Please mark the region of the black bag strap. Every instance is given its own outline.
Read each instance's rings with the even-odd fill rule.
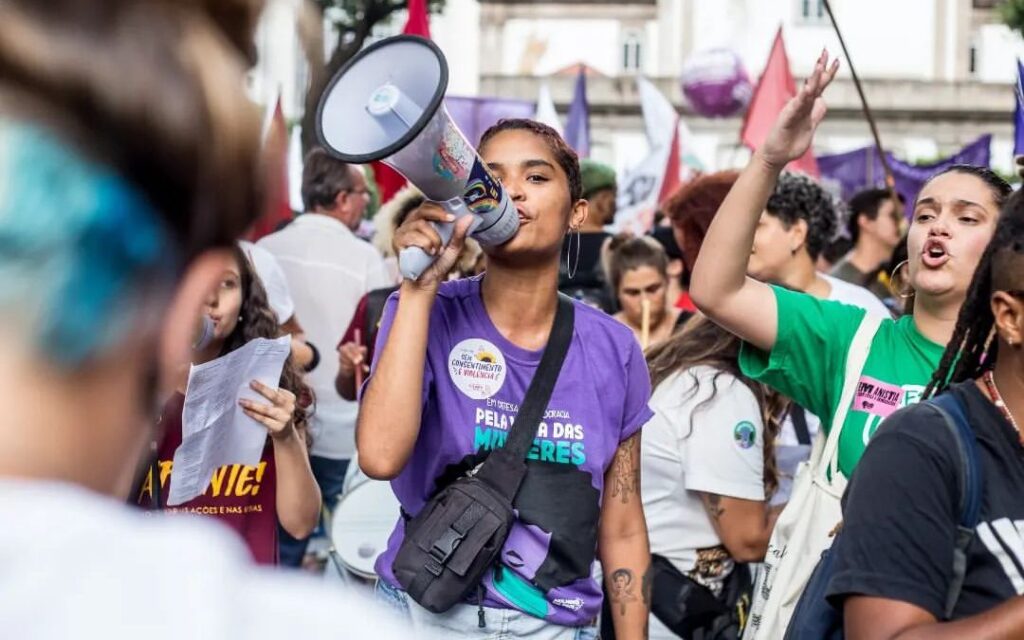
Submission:
[[[955,395],[948,391],[933,398],[928,402],[938,409],[957,443],[958,458],[960,462],[960,484],[959,507],[960,512],[954,551],[953,574],[947,593],[945,619],[950,619],[961,592],[967,568],[966,563],[967,551],[979,521],[984,490],[981,464],[974,433],[968,422],[962,403]]]
[[[792,403],[790,406],[790,416],[792,420],[798,444],[803,445],[811,445],[812,441],[806,416],[806,410],[798,404]]]
[[[559,294],[557,307],[550,335],[540,362],[529,386],[504,446],[494,451],[480,467],[477,476],[499,491],[510,500],[515,497],[526,471],[525,458],[531,447],[539,425],[545,412],[573,336],[575,309],[573,301],[563,294]]]

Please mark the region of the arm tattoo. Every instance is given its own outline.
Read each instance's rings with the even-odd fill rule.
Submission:
[[[705,509],[714,522],[718,522],[725,510],[721,505],[721,496],[716,494],[702,493],[701,496]]]
[[[611,574],[611,582],[610,589],[612,602],[618,604],[620,615],[625,615],[626,611],[626,606],[630,603],[637,601],[637,597],[635,593],[634,579],[634,575],[632,571],[628,569],[618,569]]]
[[[631,495],[639,492],[640,479],[639,444],[639,434],[636,434],[620,444],[615,454],[613,462],[613,476],[612,497],[619,497],[623,504],[627,503]]]

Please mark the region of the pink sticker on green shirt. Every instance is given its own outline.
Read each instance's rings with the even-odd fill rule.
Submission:
[[[904,392],[900,386],[884,382],[868,376],[862,376],[859,381],[853,406],[854,410],[872,414],[883,417],[887,417],[902,407]]]

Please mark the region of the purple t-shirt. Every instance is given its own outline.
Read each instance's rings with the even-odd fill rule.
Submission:
[[[500,564],[485,575],[485,606],[517,609],[559,625],[576,626],[592,621],[601,611],[602,590],[593,576],[604,476],[620,443],[637,432],[652,414],[647,405],[650,392],[648,372],[640,347],[629,329],[598,310],[576,302],[574,336],[528,460],[528,472],[515,501],[518,517],[502,552]],[[431,496],[483,460],[491,449],[502,446],[543,352],[529,351],[512,344],[494,327],[482,303],[479,277],[442,284],[431,313],[424,377],[422,425],[412,454],[401,474],[390,483],[406,514],[417,514]],[[398,587],[391,567],[405,531],[400,519],[385,551],[377,560],[376,571],[384,581]],[[382,353],[397,307],[397,296],[392,296],[385,309],[377,343],[377,353]]]

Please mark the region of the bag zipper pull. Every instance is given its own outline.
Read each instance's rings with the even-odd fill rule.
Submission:
[[[478,587],[478,628],[486,628],[485,612],[483,603],[485,590],[482,581]]]

